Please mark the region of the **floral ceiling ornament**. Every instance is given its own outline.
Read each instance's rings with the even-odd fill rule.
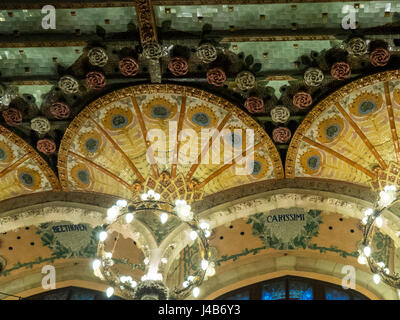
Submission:
[[[86,76],[86,83],[89,88],[96,89],[100,89],[105,87],[106,86],[106,82],[105,77],[102,72],[94,71],[93,72],[89,72]]]
[[[37,150],[47,155],[53,154],[56,150],[56,145],[52,140],[45,138],[47,139],[40,139],[37,143]]]
[[[242,71],[236,76],[235,81],[236,84],[240,90],[247,90],[253,88],[256,84],[256,79],[253,73],[246,71]]]
[[[331,73],[332,77],[338,80],[343,80],[348,78],[351,74],[351,67],[345,62],[338,62],[334,64],[333,64],[331,68]]]
[[[244,104],[245,108],[251,113],[260,113],[264,111],[264,100],[258,97],[252,96],[248,98],[247,98]]]
[[[103,48],[96,47],[89,50],[88,54],[88,58],[91,65],[96,66],[103,67],[107,64],[108,60],[108,56],[106,52]]]
[[[213,45],[209,43],[204,43],[206,44],[201,45],[197,48],[196,53],[197,57],[204,63],[210,63],[216,60],[217,58],[217,49]]]
[[[133,299],[136,300],[168,300],[169,298],[169,290],[162,281],[151,280],[147,280],[139,283],[136,287],[133,295]]]
[[[187,74],[188,72],[188,65],[187,60],[181,57],[175,57],[171,59],[168,64],[168,68],[174,76],[182,76]]]
[[[355,56],[361,56],[367,53],[368,51],[368,47],[365,40],[361,38],[357,37],[355,37],[348,41],[345,46],[347,51],[352,55]]]
[[[156,60],[161,58],[164,54],[164,52],[160,44],[156,43],[148,43],[144,45],[143,50],[143,54],[145,58],[152,60]]]
[[[310,94],[306,92],[300,91],[301,92],[297,92],[293,97],[293,105],[300,109],[305,109],[309,107],[312,103],[312,98]]]
[[[322,83],[324,79],[324,75],[322,71],[320,69],[316,68],[309,68],[305,71],[304,75],[304,79],[305,83],[309,86],[318,86]]]
[[[78,93],[79,89],[79,84],[77,80],[74,77],[70,76],[65,76],[61,77],[58,83],[58,87],[59,86],[63,93],[67,94],[71,94]]]
[[[51,127],[49,120],[43,117],[35,117],[35,118],[31,120],[31,129],[40,134],[45,134],[50,131]]]
[[[18,109],[10,107],[2,111],[2,115],[6,123],[10,126],[16,126],[22,123],[22,114]]]
[[[55,118],[60,120],[65,119],[69,117],[71,112],[70,107],[66,104],[62,102],[55,102],[57,103],[53,103],[50,108],[50,112]]]
[[[139,71],[139,65],[136,59],[135,59],[131,57],[126,57],[119,61],[119,68],[121,73],[125,76],[135,76]]]
[[[212,85],[217,86],[222,86],[226,80],[226,75],[224,71],[220,68],[214,68],[207,71],[207,82]]]
[[[370,55],[370,61],[372,65],[376,67],[388,65],[386,64],[389,62],[390,58],[391,55],[389,51],[383,48],[378,48],[374,50],[373,50]]]
[[[277,127],[279,128],[275,128],[272,133],[273,137],[273,140],[278,143],[286,143],[290,140],[291,136],[291,130],[285,127]]]
[[[290,116],[290,112],[289,109],[284,106],[278,106],[271,110],[271,117],[273,122],[278,123],[286,123],[288,120]]]

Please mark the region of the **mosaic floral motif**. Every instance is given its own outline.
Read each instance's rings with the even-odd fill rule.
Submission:
[[[178,76],[182,76],[187,74],[188,72],[188,65],[187,60],[181,57],[175,57],[171,59],[168,64],[168,68],[173,75]]]
[[[226,80],[226,76],[224,71],[220,68],[214,68],[207,71],[207,82],[212,85],[217,86],[222,86]]]
[[[108,60],[108,56],[106,52],[103,48],[96,47],[89,50],[88,54],[88,58],[91,65],[96,66],[103,67],[107,64]]]
[[[312,103],[312,98],[310,94],[306,92],[300,91],[302,92],[297,92],[293,97],[293,105],[300,109],[307,109]]]
[[[37,150],[47,155],[53,154],[56,150],[56,145],[53,140],[47,139],[39,139],[37,143]]]
[[[135,76],[139,71],[139,65],[135,58],[130,57],[126,57],[121,60],[120,60],[118,65],[121,73],[125,76]]]
[[[157,43],[147,43],[143,48],[143,53],[144,57],[151,60],[155,60],[160,59],[163,55],[163,50],[161,46]]]
[[[368,47],[365,40],[361,38],[357,37],[353,38],[346,43],[346,49],[348,52],[349,53],[354,56],[361,56],[367,53],[368,51]]]
[[[383,48],[378,48],[374,50],[373,50],[370,55],[370,61],[372,65],[376,67],[383,66],[387,65],[390,59],[390,52],[387,50]]]
[[[159,97],[157,97],[148,102],[143,108],[143,110],[146,116],[152,119],[155,119],[164,120],[173,118],[176,114],[177,112],[177,108],[176,104],[171,103],[169,100]]]
[[[260,179],[265,177],[267,173],[269,166],[267,160],[257,155],[256,155],[253,160],[248,161],[248,166],[249,174],[255,178]]]
[[[90,174],[88,169],[85,165],[81,164],[76,164],[71,170],[71,175],[73,179],[80,187],[85,188],[89,187],[90,179]]]
[[[40,134],[45,134],[50,131],[51,127],[49,120],[43,117],[37,117],[31,120],[31,129]]]
[[[285,123],[289,120],[290,116],[290,112],[289,109],[283,106],[278,106],[271,110],[271,117],[273,122],[278,123]]]
[[[286,209],[278,209],[272,210],[267,213],[258,213],[249,217],[248,221],[246,223],[251,225],[253,234],[262,240],[266,248],[271,248],[279,250],[289,250],[299,248],[306,249],[311,240],[319,234],[319,228],[322,223],[321,211],[317,210],[311,210],[307,211],[303,208],[290,208]]]
[[[2,141],[0,141],[0,164],[9,163],[10,163],[14,160],[14,156],[11,148],[9,145]]]
[[[242,71],[236,76],[235,81],[235,82],[237,86],[240,90],[247,90],[253,88],[256,84],[256,79],[254,75],[250,72],[246,71]]]
[[[323,161],[321,153],[317,150],[312,148],[309,149],[304,153],[300,156],[300,164],[302,168],[302,169],[305,174],[314,175],[318,173],[320,168],[323,166]]]
[[[324,75],[322,71],[320,69],[316,68],[309,68],[305,71],[304,76],[304,80],[307,86],[318,86],[322,83],[324,79]]]
[[[102,121],[104,127],[105,127],[110,130],[114,131],[123,129],[130,125],[133,119],[133,116],[131,110],[120,107],[116,107],[107,111],[106,115],[105,116]]]
[[[358,95],[349,105],[349,109],[352,114],[356,116],[361,117],[367,116],[377,111],[382,107],[383,103],[383,96],[379,93],[374,93],[369,91],[367,92],[363,92]]]
[[[279,128],[275,128],[272,133],[273,139],[275,142],[280,143],[286,143],[290,140],[291,136],[291,130],[285,127],[277,127]]]
[[[80,150],[82,154],[83,154],[90,157],[96,155],[101,150],[101,146],[102,140],[101,135],[97,132],[92,131],[82,134],[79,138]]]
[[[105,87],[106,85],[106,80],[104,74],[100,72],[94,71],[93,72],[89,72],[86,76],[86,83],[89,88],[94,89],[100,89]]]
[[[65,76],[61,77],[58,83],[59,88],[61,89],[63,93],[67,94],[71,94],[78,93],[79,91],[79,84],[77,80],[74,77],[70,76]]]
[[[10,107],[12,108],[8,108],[2,111],[2,115],[6,123],[10,126],[16,126],[22,123],[22,114],[18,109],[14,108]]]
[[[204,63],[210,63],[216,60],[217,58],[217,52],[216,47],[209,43],[207,43],[198,47],[196,53],[197,57]]]
[[[214,127],[218,121],[218,120],[215,114],[210,107],[208,107],[204,105],[198,105],[194,107],[187,110],[187,117],[192,123],[196,125],[196,127],[199,126],[199,129],[206,127]]]
[[[71,111],[69,106],[66,104],[62,102],[55,102],[57,103],[53,103],[50,108],[50,113],[57,119],[61,120],[63,119],[67,119],[70,115]]]
[[[320,142],[324,143],[328,143],[332,142],[338,138],[342,131],[344,127],[344,122],[342,118],[336,116],[331,118],[321,121],[318,126],[318,134],[317,138]]]
[[[23,166],[24,167],[20,167],[17,171],[17,175],[19,180],[23,186],[27,188],[32,190],[36,190],[40,188],[41,183],[42,179],[40,174],[34,169]]]
[[[264,111],[264,100],[258,97],[252,96],[248,98],[247,98],[244,104],[245,108],[251,113],[260,113]]]
[[[331,76],[336,79],[339,80],[343,80],[349,78],[351,74],[351,70],[350,65],[344,62],[338,62],[334,64],[333,64],[331,68]]]

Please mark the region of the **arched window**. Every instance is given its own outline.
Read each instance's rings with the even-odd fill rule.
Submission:
[[[221,300],[368,300],[368,298],[356,291],[351,289],[345,289],[340,286],[325,282],[312,279],[290,276],[286,276],[258,283],[235,290],[225,294],[216,299]]]

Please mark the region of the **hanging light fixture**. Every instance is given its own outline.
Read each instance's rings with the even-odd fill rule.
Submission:
[[[375,227],[380,228],[383,224],[383,220],[381,216],[382,212],[386,209],[388,209],[400,200],[400,194],[395,185],[387,185],[379,192],[379,196],[374,205],[373,208],[369,208],[364,211],[364,216],[362,220],[364,225],[363,234],[363,238],[358,261],[361,264],[369,263],[368,264],[373,274],[373,280],[375,284],[383,282],[393,287],[400,289],[400,273],[392,272],[382,261],[376,261],[373,257],[372,240]]]
[[[196,298],[200,292],[199,287],[206,277],[214,276],[215,272],[214,264],[211,260],[211,250],[207,239],[211,233],[209,224],[204,221],[198,221],[192,210],[190,205],[184,200],[177,199],[174,205],[168,202],[160,200],[161,196],[153,190],[149,190],[140,196],[141,201],[131,202],[124,200],[119,200],[107,210],[107,223],[99,234],[99,238],[97,254],[97,259],[93,261],[92,266],[95,275],[110,284],[106,291],[107,298],[117,294],[127,299],[167,299],[170,295],[177,299],[183,299],[191,295]],[[151,271],[151,266],[167,263],[167,259],[163,257],[156,258],[152,257],[152,261],[147,256],[143,262],[146,274],[139,279],[134,280],[130,275],[123,275],[113,270],[114,261],[110,252],[106,252],[105,247],[107,238],[112,232],[114,223],[129,224],[134,220],[135,214],[146,211],[151,211],[158,214],[162,224],[167,223],[169,217],[173,216],[177,217],[184,223],[190,227],[191,231],[188,236],[193,241],[198,241],[202,260],[198,268],[184,281],[182,285],[174,288],[168,288],[163,281],[162,274],[152,269]]]

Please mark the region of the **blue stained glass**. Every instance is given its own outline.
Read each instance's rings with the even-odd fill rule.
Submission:
[[[326,300],[350,300],[350,298],[349,294],[348,294],[343,291],[338,290],[333,288],[327,287],[326,286],[325,291]]]
[[[241,292],[228,297],[223,300],[250,300],[249,293],[249,291],[244,291],[246,292]]]
[[[93,292],[77,291],[73,291],[71,296],[70,299],[71,300],[95,300],[95,297]]]
[[[291,280],[289,283],[289,299],[300,300],[313,300],[313,290],[311,284],[305,281],[299,281]]]
[[[262,296],[262,300],[281,300],[286,298],[285,282],[283,281],[278,281],[280,282],[275,282],[263,285]]]

